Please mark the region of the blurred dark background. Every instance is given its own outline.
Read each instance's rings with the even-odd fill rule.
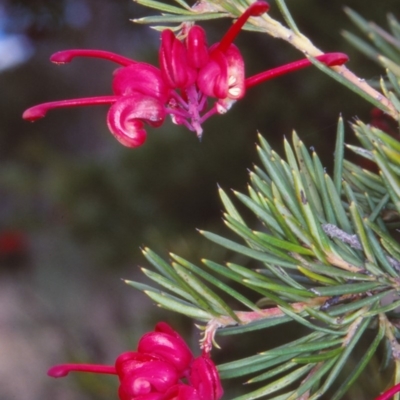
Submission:
[[[148,128],[147,144],[137,149],[125,149],[110,136],[105,121],[107,107],[102,106],[52,111],[44,119],[31,124],[21,119],[22,112],[32,105],[53,100],[111,94],[111,75],[116,66],[104,60],[79,59],[60,68],[49,62],[49,56],[60,49],[87,48],[107,50],[157,65],[159,34],[148,27],[133,24],[130,19],[157,13],[127,0],[3,0],[0,4],[0,157],[0,400],[21,400],[101,400],[117,398],[115,380],[82,374],[58,381],[45,377],[47,368],[55,363],[77,361],[112,364],[119,352],[134,348],[139,337],[159,320],[165,320],[186,335],[193,348],[197,348],[198,332],[191,320],[157,308],[142,294],[125,285],[119,278],[143,280],[138,266],[147,265],[139,249],[146,245],[166,256],[171,251],[195,262],[204,257],[224,262],[232,256],[203,239],[195,230],[201,228],[227,235],[221,221],[221,204],[217,195],[217,183],[225,189],[246,190],[247,169],[258,162],[255,149],[257,129],[280,151],[283,136],[295,129],[307,145],[316,147],[328,170],[331,166],[336,124],[340,112],[347,122],[357,117],[369,122],[371,106],[312,67],[255,87],[224,116],[215,116],[205,123],[203,140],[200,144],[194,134],[167,121],[160,129]],[[343,7],[348,6],[385,27],[387,12],[400,13],[399,0],[387,0],[381,3],[358,0],[304,0],[287,2],[301,29],[323,51],[344,51],[350,55],[349,67],[365,79],[377,79],[382,71],[346,43],[339,33],[344,29],[356,31],[344,14]],[[248,75],[298,59],[301,55],[284,42],[257,33],[242,33],[236,42],[244,56]],[[217,362],[225,361],[224,349],[237,348],[236,357],[252,354],[279,340],[289,340],[291,333],[289,325],[286,338],[279,329],[269,338],[255,338],[251,349],[237,344],[234,337],[222,341],[225,347],[215,352]],[[204,23],[210,43],[218,41],[231,23],[227,19]],[[377,394],[381,382],[376,379],[354,387],[353,398],[362,399],[365,393]],[[271,13],[277,16],[276,6],[271,0]],[[239,389],[231,389],[226,398],[233,396]],[[353,140],[349,129],[347,141]]]

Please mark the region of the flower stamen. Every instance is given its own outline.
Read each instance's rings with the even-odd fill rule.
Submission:
[[[100,50],[73,49],[71,50],[60,51],[54,54],[50,57],[50,61],[57,64],[63,64],[71,62],[74,58],[79,57],[87,57],[105,59],[114,62],[123,66],[128,66],[137,63],[136,61],[117,54],[116,53]]]
[[[99,97],[94,97],[74,99],[56,101],[52,102],[43,103],[28,109],[23,113],[23,119],[27,120],[32,122],[45,116],[49,110],[60,108],[64,108],[80,106],[96,105],[111,104],[115,103],[119,98],[119,96],[101,96]]]
[[[291,72],[293,72],[312,65],[311,61],[308,59],[303,59],[263,72],[255,75],[246,79],[245,84],[246,88],[250,88],[263,82]],[[328,66],[342,65],[349,60],[348,56],[343,53],[327,53],[314,57],[319,61],[323,63]]]
[[[233,42],[238,34],[239,34],[242,28],[249,18],[259,16],[268,11],[270,6],[264,1],[256,1],[255,3],[251,4],[229,29],[219,43],[217,49],[222,52],[225,52]]]
[[[67,376],[71,372],[84,372],[106,374],[113,374],[113,375],[117,374],[116,370],[114,366],[99,365],[91,364],[64,364],[58,365],[53,367],[48,370],[48,375],[55,378],[63,377]]]

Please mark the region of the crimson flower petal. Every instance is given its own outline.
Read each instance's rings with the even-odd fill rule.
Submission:
[[[179,376],[176,369],[170,364],[168,362],[156,360],[141,364],[142,365],[136,364],[136,368],[133,368],[129,374],[125,374],[121,381],[120,392],[128,396],[134,396],[145,395],[154,392],[164,393],[172,386],[178,382]]]
[[[236,100],[243,97],[245,93],[245,72],[244,61],[239,50],[235,45],[231,45],[225,53],[224,53],[227,61],[228,67],[228,93],[227,98]]]
[[[118,396],[120,400],[164,400],[165,396],[163,393],[155,392],[137,396],[132,396],[122,391],[120,386],[120,388],[118,391]]]
[[[214,364],[210,358],[205,356],[200,356],[193,361],[191,368],[190,382],[193,386],[198,392],[201,400],[218,400],[223,396],[223,391],[218,372]]]
[[[137,352],[126,352],[119,355],[115,363],[116,372],[121,380],[123,379],[125,375],[129,374],[137,368],[147,363],[154,361],[158,361],[159,358],[150,354],[141,353]]]
[[[196,70],[189,65],[187,55],[187,51],[184,45],[180,40],[176,38],[174,33],[169,29],[165,29],[161,35],[161,45],[159,53],[159,60],[161,72],[165,80],[171,88],[185,88],[193,84],[196,80],[197,74]]]
[[[137,63],[126,67],[117,69],[114,73],[112,86],[116,95],[124,96],[128,96],[134,93],[141,93],[146,96],[153,97],[162,102],[162,103],[166,103],[170,96],[170,89],[163,79],[159,69],[147,63]]]
[[[194,68],[199,69],[203,67],[207,64],[209,58],[207,45],[206,36],[204,29],[197,25],[193,25],[190,29],[187,36],[186,42],[188,62]]]
[[[162,400],[212,400],[210,399],[204,399],[200,398],[198,392],[191,386],[190,386],[183,384],[177,384],[169,389],[162,398]]]
[[[144,335],[140,340],[138,344],[138,352],[150,354],[160,357],[163,360],[170,363],[181,373],[186,369],[187,369],[193,358],[192,353],[182,337],[174,331],[168,325],[163,323],[163,325],[157,324],[159,330],[154,332],[150,332]]]
[[[245,93],[245,72],[243,59],[239,51],[235,45],[231,45],[226,52],[222,53],[218,48],[218,43],[210,47],[210,61],[199,72],[197,82],[200,90],[208,96],[217,98],[223,100],[227,98],[235,100],[243,97]]]
[[[131,65],[137,62],[120,55],[110,52],[101,50],[85,49],[72,49],[68,50],[60,51],[55,53],[50,57],[50,61],[56,64],[63,64],[71,62],[74,58],[79,57],[88,57],[104,59],[117,63],[124,66]]]
[[[193,360],[193,355],[181,336],[166,323],[160,322],[156,326],[154,331],[144,335],[139,342],[137,351],[123,353],[118,357],[114,366],[110,366],[86,364],[65,364],[52,367],[48,372],[51,377],[63,377],[72,371],[76,371],[118,375],[120,383],[118,394],[120,400],[219,400],[223,394],[217,369],[209,357],[205,355]],[[143,95],[137,94],[137,100],[143,99]],[[137,102],[133,104],[143,105]]]
[[[222,99],[226,98],[228,94],[228,64],[224,54],[216,50],[206,65],[199,72],[197,83],[200,90],[208,96],[217,98]]]
[[[110,130],[117,140],[126,147],[137,147],[142,145],[146,139],[146,132],[143,127],[145,122],[154,127],[160,126],[164,121],[166,113],[163,103],[153,97],[145,96],[139,93],[132,93],[132,95],[122,97],[111,106],[107,116],[107,123]]]
[[[171,326],[164,322],[158,322],[155,327],[154,331],[157,332],[162,332],[178,339],[185,343],[183,338],[179,335],[179,333],[174,330]]]

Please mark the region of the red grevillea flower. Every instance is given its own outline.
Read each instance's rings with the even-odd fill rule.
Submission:
[[[109,366],[86,364],[66,364],[54,366],[48,371],[48,375],[56,378],[65,376],[70,372],[75,371],[118,375],[120,382],[118,393],[120,400],[217,400],[222,397],[223,392],[218,373],[208,354],[204,354],[199,357],[195,358],[189,348],[180,335],[167,324],[162,322],[156,325],[155,330],[144,335],[139,341],[137,351],[123,353],[118,357],[114,366]]]
[[[265,1],[259,0],[249,6],[231,27],[220,42],[208,47],[205,32],[201,27],[185,25],[180,36],[176,36],[172,30],[166,28],[161,35],[161,46],[159,52],[160,69],[148,64],[135,61],[113,53],[97,50],[68,50],[55,53],[50,59],[53,63],[62,64],[67,63],[76,57],[90,57],[101,58],[115,62],[122,67],[114,72],[112,87],[115,95],[48,102],[29,108],[23,114],[24,119],[31,121],[44,117],[49,109],[90,105],[111,104],[107,118],[108,127],[117,140],[127,147],[137,147],[143,144],[146,139],[145,123],[158,128],[169,114],[175,124],[184,125],[200,137],[203,133],[202,124],[210,115],[226,113],[235,101],[242,98],[248,88],[283,74],[311,65],[308,58],[261,73],[246,79],[244,61],[240,52],[233,42],[247,20],[251,17],[260,16],[268,10],[269,6]],[[347,61],[348,57],[342,53],[329,53],[315,57],[321,62],[329,66],[340,65]],[[213,104],[208,105],[208,98],[216,99]]]

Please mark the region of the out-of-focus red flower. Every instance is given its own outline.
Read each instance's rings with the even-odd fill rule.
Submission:
[[[217,400],[222,397],[223,391],[217,369],[207,353],[195,358],[183,338],[166,323],[160,322],[156,326],[154,331],[147,333],[139,340],[137,352],[125,352],[118,357],[114,366],[110,366],[86,364],[66,364],[54,366],[48,371],[48,375],[56,378],[66,376],[69,372],[76,371],[118,375],[120,382],[118,393],[120,400]]]
[[[29,252],[28,239],[26,233],[20,230],[6,229],[0,232],[0,269],[13,273],[19,272],[24,269],[29,265],[27,257]]]
[[[396,124],[395,120],[388,114],[385,113],[381,110],[377,108],[373,108],[371,111],[371,116],[370,125],[375,127],[379,129],[397,139],[400,139],[400,132],[396,128],[395,124]]]
[[[14,230],[6,230],[4,231],[0,231],[0,256],[4,257],[18,254],[26,252],[26,237],[22,232]]]

